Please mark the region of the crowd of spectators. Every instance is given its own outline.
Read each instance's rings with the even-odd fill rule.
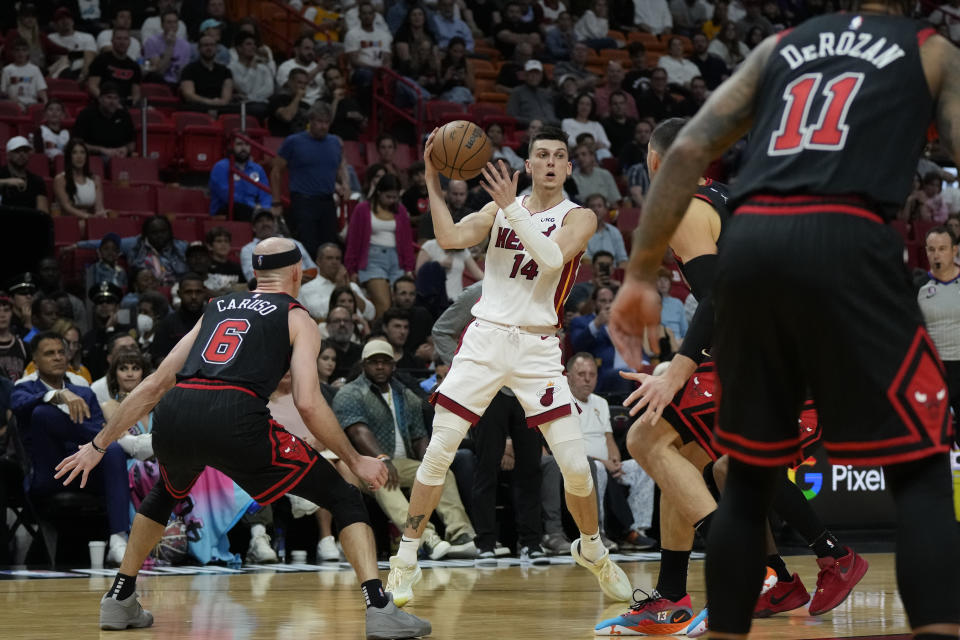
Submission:
[[[423,120],[429,101],[499,104],[500,116],[483,122],[496,158],[521,171],[530,137],[546,125],[560,127],[569,137],[573,174],[563,187],[568,196],[597,214],[598,227],[584,257],[583,274],[565,306],[563,340],[577,399],[603,424],[584,424],[598,486],[606,488],[605,545],[648,546],[652,491],[636,465],[621,459],[605,398],[630,390],[618,372],[628,369],[607,335],[608,314],[627,256],[630,228],[618,215],[641,209],[648,186],[647,143],[658,121],[693,115],[763,38],[820,13],[849,8],[850,0],[596,0],[590,3],[559,0],[347,0],[289,0],[288,6],[315,27],[281,46],[264,41],[257,19],[234,12],[226,1],[37,0],[11,3],[0,11],[1,97],[24,113],[40,113],[33,133],[8,137],[0,173],[0,206],[88,219],[113,215],[104,205],[104,164],[137,153],[132,113],[148,84],[167,85],[179,99],[176,109],[218,115],[244,110],[281,142],[275,158],[254,159],[249,142],[234,138],[204,180],[212,216],[250,225],[250,241],[233,243],[237,226],[212,226],[198,242],[179,239],[166,215],[146,216],[137,235],[92,237],[68,248],[94,252],[83,273],[61,273],[57,258],[40,257],[0,286],[0,378],[15,383],[11,407],[34,465],[26,487],[40,497],[54,490],[50,465],[93,432],[102,410],[122,398],[117,367],[149,373],[200,317],[207,298],[255,286],[251,255],[258,241],[281,234],[293,238],[303,254],[305,280],[300,297],[325,339],[318,367],[325,394],[358,451],[392,456],[390,484],[372,497],[399,529],[407,508],[400,488],[411,482],[427,440],[431,413],[428,396],[450,366],[449,329],[467,321],[483,275],[484,244],[458,251],[443,251],[434,238],[419,144],[403,127],[387,129],[370,118],[374,76],[383,68],[397,74],[396,105]],[[498,534],[491,508],[498,472],[534,496],[542,489],[544,511],[515,495],[518,545],[530,559],[569,548],[560,523],[560,479],[531,432],[519,426],[516,400],[505,390],[484,417],[490,437],[468,437],[448,479],[438,516],[446,534],[427,533],[430,556],[495,554]],[[931,142],[899,219],[903,224],[942,224],[960,233],[960,196],[955,175],[936,163],[943,153]],[[676,352],[696,304],[668,255],[657,283],[664,302],[661,326],[644,340],[651,366]],[[455,221],[490,199],[475,181],[444,180],[445,199]],[[119,523],[117,497],[106,474],[94,488],[107,496],[112,559],[121,552],[129,522]],[[956,39],[960,31],[960,6],[952,0],[928,16],[943,34]],[[251,522],[253,559],[269,559],[270,516]],[[52,95],[59,79],[74,80],[87,95],[86,105],[67,104]],[[63,164],[48,185],[28,167],[33,152]],[[739,160],[733,152],[710,168],[713,178],[733,179]],[[115,457],[148,460],[151,448],[128,443]],[[350,161],[346,144],[369,143],[365,167]],[[316,510],[324,536],[324,557],[331,559],[329,515]],[[345,202],[352,202],[346,222],[337,216]]]

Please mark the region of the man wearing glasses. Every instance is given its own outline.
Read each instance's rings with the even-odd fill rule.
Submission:
[[[43,179],[27,170],[27,165],[32,148],[28,140],[21,136],[15,136],[6,143],[7,165],[0,168],[0,207],[19,207],[33,209],[49,213],[49,205]]]

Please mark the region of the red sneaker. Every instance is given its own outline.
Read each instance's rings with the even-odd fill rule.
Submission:
[[[838,559],[832,557],[820,558],[816,561],[821,568],[817,578],[817,588],[812,598],[809,609],[809,614],[813,616],[820,615],[833,609],[842,603],[865,574],[868,568],[868,562],[846,546],[847,555]]]
[[[765,618],[775,614],[792,610],[803,606],[809,601],[810,597],[798,574],[794,573],[790,581],[780,581],[769,591],[761,596],[758,601],[753,616],[755,618]]]

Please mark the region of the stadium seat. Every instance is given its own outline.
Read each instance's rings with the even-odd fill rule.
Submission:
[[[209,201],[201,190],[184,188],[168,187],[162,187],[157,190],[157,210],[161,215],[174,214],[189,214],[193,215],[209,213]]]
[[[30,153],[27,168],[28,171],[42,177],[50,177],[50,162],[46,155],[42,153]],[[63,155],[57,157],[62,161]]]
[[[259,121],[253,115],[247,115],[245,122],[246,128],[245,135],[258,142],[262,141],[269,133],[266,129],[262,127]],[[223,129],[225,137],[229,137],[232,132],[241,129],[241,118],[239,114],[224,114],[219,117],[217,121]]]
[[[0,121],[0,140],[6,141],[18,134],[18,130],[16,125],[6,122]]]
[[[151,158],[132,157],[134,158],[115,158],[111,161],[110,172],[111,181],[118,182],[121,186],[127,184],[151,184],[160,185],[158,160]]]
[[[62,102],[66,110],[71,114],[76,114],[90,103],[91,99],[90,94],[84,91],[65,91],[61,92],[49,92],[50,98],[54,98]]]
[[[506,105],[509,95],[497,92],[481,92],[476,95],[477,102],[482,102]]]
[[[478,122],[488,115],[492,115],[501,116],[506,115],[505,108],[505,104],[501,103],[481,102],[475,102],[469,106],[469,112]]]
[[[89,166],[91,173],[105,178],[106,176],[104,162],[101,156],[97,155],[89,155]],[[62,154],[55,157],[53,161],[53,174],[54,176],[64,171],[65,162],[65,158]],[[44,155],[42,154],[33,154],[36,155]]]
[[[156,210],[156,198],[155,189],[150,186],[134,186],[124,187],[113,184],[103,184],[103,193],[104,207],[115,212],[145,212],[155,216]]]
[[[201,226],[203,232],[204,240],[208,231],[213,228],[218,226],[226,228],[231,234],[231,246],[235,248],[243,247],[253,239],[252,227],[250,223],[237,221],[208,218],[202,220]]]
[[[219,126],[201,125],[187,125],[181,130],[182,152],[182,158],[188,171],[207,172],[211,171],[214,165],[224,154],[224,143],[222,130]]]
[[[45,79],[47,86],[47,90],[50,95],[57,93],[71,92],[75,92],[75,93],[84,91],[83,87],[74,79],[46,77]]]
[[[620,171],[619,163],[616,158],[610,157],[612,158],[606,158],[601,161],[601,166],[608,171],[614,176],[619,175]]]
[[[145,112],[147,116],[147,122],[148,126],[154,124],[164,124],[168,125],[172,123],[163,112],[158,109],[152,108],[148,108]],[[136,108],[131,108],[129,111],[135,127],[139,130],[141,127],[143,110]]]
[[[932,221],[915,220],[913,224],[913,234],[912,239],[923,247],[925,244],[927,234],[933,227],[938,226],[939,223]]]
[[[493,47],[483,46],[476,44],[474,48],[474,53],[480,56],[483,56],[493,62],[499,61],[501,57],[501,54],[499,50]]]
[[[19,131],[23,132],[22,126],[32,127],[32,122],[30,118],[21,111],[19,106],[13,102],[4,100],[0,100],[0,122],[4,122],[16,127]]]
[[[618,214],[616,220],[616,225],[622,232],[631,233],[638,226],[642,209],[633,207],[623,207],[618,210]]]
[[[630,33],[627,38],[628,43],[630,42],[639,41],[644,45],[648,53],[652,51],[662,52],[666,51],[667,45],[665,41],[663,42],[654,35],[649,33],[636,31]]]
[[[599,55],[604,65],[611,60],[616,60],[624,64],[629,63],[630,59],[629,52],[624,49],[604,49],[600,51]]]
[[[156,161],[160,169],[171,169],[175,167],[178,157],[178,138],[175,126],[171,123],[156,123],[150,122],[147,128],[147,149],[145,153],[142,147],[142,134],[138,131],[136,138],[136,148],[141,157],[149,158]]]
[[[199,228],[198,219],[194,217],[174,217],[171,221],[171,225],[173,229],[173,234],[174,238],[188,243],[198,241],[202,241],[203,238]]]
[[[343,152],[346,162],[353,167],[359,177],[362,179],[366,169],[367,163],[364,143],[356,141],[350,141],[348,140],[344,142]]]
[[[467,60],[468,66],[472,66],[475,79],[489,79],[493,80],[497,77],[498,73],[497,69],[491,61],[478,58],[471,58]]]
[[[59,249],[64,246],[75,244],[82,239],[82,233],[80,227],[80,218],[73,216],[53,216],[54,230],[54,244],[55,248]]]
[[[486,131],[487,127],[493,124],[499,124],[503,131],[505,140],[509,140],[513,138],[518,127],[518,123],[517,119],[511,116],[503,114],[488,114],[483,116],[480,122],[481,127]]]
[[[86,219],[87,233],[87,238],[93,240],[102,238],[106,234],[111,232],[116,233],[122,237],[137,236],[141,230],[141,225],[135,219],[129,218],[108,218],[92,217]]]
[[[456,102],[440,100],[431,100],[426,103],[426,113],[427,119],[433,122],[445,122],[456,119],[468,110],[463,104]]]
[[[141,86],[141,96],[147,99],[148,104],[151,104],[159,108],[175,108],[179,103],[179,99],[173,92],[170,87],[164,84],[152,83],[143,83]]]
[[[592,264],[588,261],[583,261],[580,265],[575,282],[577,283],[590,281],[593,277],[593,271]]]

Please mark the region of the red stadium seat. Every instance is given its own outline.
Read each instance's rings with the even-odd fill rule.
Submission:
[[[66,110],[72,114],[76,114],[90,103],[91,99],[90,94],[84,91],[65,91],[61,92],[50,92],[50,97],[58,100],[63,103]]]
[[[592,280],[593,276],[593,270],[592,265],[589,261],[581,262],[577,275],[576,279],[576,283],[585,282]]]
[[[203,220],[201,224],[205,241],[207,231],[215,227],[224,227],[231,233],[231,246],[235,248],[242,247],[251,241],[253,238],[252,228],[250,223],[230,220],[224,220],[208,218]]]
[[[169,169],[174,168],[178,155],[178,138],[175,126],[169,122],[165,123],[149,123],[147,129],[147,152],[142,151],[142,136],[139,131],[136,140],[136,148],[141,157],[149,158],[156,161],[159,169]]]
[[[631,233],[637,226],[639,222],[642,210],[640,208],[628,207],[623,207],[618,210],[618,214],[616,220],[616,225],[622,232]]]
[[[110,169],[111,179],[121,185],[128,184],[160,184],[158,163],[156,159],[136,157],[132,158],[116,158],[112,160]]]
[[[92,240],[101,238],[108,233],[112,232],[124,237],[134,236],[139,234],[141,230],[141,225],[135,220],[131,218],[108,218],[92,217],[86,219],[87,233],[87,238]]]
[[[179,103],[179,99],[167,85],[163,84],[147,83],[141,84],[141,95],[146,98],[148,103],[162,109],[167,109],[176,107]]]
[[[198,220],[196,217],[174,217],[171,221],[174,238],[186,242],[202,241],[203,237],[199,227]]]
[[[246,128],[245,135],[257,141],[261,140],[268,135],[268,131],[262,127],[259,121],[253,115],[247,115],[245,120]],[[217,121],[223,129],[225,136],[229,136],[232,132],[241,129],[241,118],[239,114],[224,114],[219,117]]]
[[[32,127],[32,120],[20,108],[18,104],[10,101],[0,100],[0,122],[4,122],[15,127],[20,131],[24,131],[23,127]]]
[[[45,79],[47,86],[47,90],[50,95],[57,93],[73,92],[76,93],[82,92],[84,89],[76,80],[63,78],[55,78],[49,77]]]
[[[187,125],[182,132],[182,157],[188,171],[205,172],[210,172],[217,161],[224,156],[224,143],[222,129],[218,126],[209,126]]]
[[[148,126],[154,124],[172,124],[171,122],[163,112],[154,108],[149,108],[145,111],[147,118],[147,122]],[[129,111],[135,127],[139,130],[141,128],[143,111],[138,108],[131,108]]]
[[[426,113],[427,119],[433,122],[444,122],[460,119],[467,110],[463,104],[456,102],[440,100],[431,100],[426,103]]]
[[[31,153],[28,160],[27,169],[30,172],[42,177],[50,177],[50,162],[46,155],[42,153]],[[62,155],[57,158],[62,160]]]
[[[80,227],[80,218],[73,216],[58,216],[53,217],[54,227],[54,244],[57,249],[67,245],[75,244],[82,239],[82,233]]]
[[[205,215],[209,213],[209,201],[202,191],[195,189],[168,187],[157,189],[157,210],[161,215],[174,214],[187,214],[196,215],[201,214]]]
[[[157,210],[155,189],[150,186],[132,186],[124,187],[114,184],[103,184],[103,196],[105,208],[118,212],[144,212],[154,216]]]

